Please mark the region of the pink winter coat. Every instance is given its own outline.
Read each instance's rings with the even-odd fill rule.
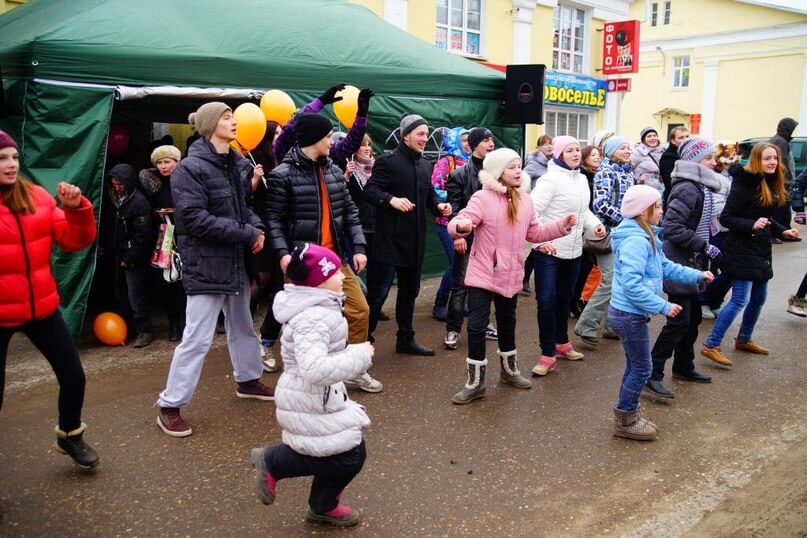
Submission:
[[[479,175],[483,188],[472,196],[467,205],[448,223],[448,231],[453,238],[461,238],[470,234],[457,232],[457,224],[459,219],[470,219],[475,226],[465,281],[465,286],[482,288],[508,298],[512,297],[521,291],[523,284],[525,256],[525,242],[541,243],[559,238],[569,233],[560,220],[542,225],[537,221],[531,197],[524,192],[520,192],[519,208],[517,221],[512,225],[508,219],[508,204],[503,185],[497,181],[493,181],[490,175],[482,171]]]

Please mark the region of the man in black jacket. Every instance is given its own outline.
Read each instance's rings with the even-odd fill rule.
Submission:
[[[269,174],[267,185],[267,204],[265,209],[270,245],[280,262],[281,269],[285,271],[291,259],[290,253],[295,242],[313,242],[334,252],[343,259],[342,272],[344,276],[345,312],[349,329],[348,344],[362,343],[368,341],[369,307],[355,274],[363,271],[367,263],[366,242],[358,216],[358,211],[349,193],[341,170],[329,158],[331,137],[333,133],[331,121],[319,114],[306,114],[297,117],[293,128],[299,145],[289,150],[282,163]],[[365,373],[348,383],[368,392],[381,392],[382,384]],[[346,233],[353,246],[353,260],[346,260],[342,239]],[[352,263],[356,273],[347,266]]]
[[[453,171],[446,180],[446,187],[448,200],[451,204],[452,214],[457,215],[461,209],[465,208],[472,195],[481,188],[478,178],[478,174],[482,167],[485,156],[495,149],[492,132],[488,129],[483,127],[477,127],[470,131],[468,139],[472,154],[471,160],[461,167]],[[448,303],[448,315],[446,323],[446,334],[443,345],[445,349],[452,350],[457,349],[459,336],[463,323],[467,292],[464,281],[468,263],[467,252],[469,252],[473,237],[471,233],[467,238],[454,239],[454,246],[455,254],[452,269],[452,286]],[[496,334],[490,326],[488,334],[492,337]]]
[[[779,121],[776,134],[769,139],[769,143],[776,145],[779,150],[782,163],[785,173],[785,182],[793,182],[795,177],[795,161],[790,146],[792,135],[798,125],[797,121],[788,117]],[[792,216],[789,205],[778,206],[774,212],[773,218],[786,228],[790,228],[791,224]],[[772,242],[777,243],[780,241],[774,238]]]
[[[671,176],[675,163],[678,159],[678,149],[690,135],[689,130],[685,127],[679,126],[673,128],[669,134],[667,148],[659,160],[659,168],[665,189],[663,195],[663,204],[665,211],[667,206],[667,198],[671,189]]]
[[[151,319],[146,297],[146,284],[150,255],[154,245],[155,236],[153,232],[151,208],[147,198],[136,189],[136,176],[133,167],[127,164],[118,164],[107,173],[109,194],[116,211],[114,239],[116,250],[116,269],[115,290],[117,298],[124,310],[127,320],[137,334],[133,347],[140,348],[148,346],[153,340]]]
[[[368,294],[370,306],[370,335],[374,332],[382,307],[392,285],[393,278],[397,273],[398,291],[396,305],[397,337],[396,352],[427,356],[434,355],[434,351],[419,344],[415,339],[413,320],[415,301],[419,293],[422,267],[425,249],[426,212],[427,207],[435,215],[451,215],[451,206],[447,203],[441,203],[431,184],[432,165],[422,157],[429,134],[428,123],[420,116],[411,113],[403,118],[400,125],[401,142],[394,151],[386,153],[377,159],[370,179],[365,188],[365,199],[377,207],[374,253],[379,274]]]
[[[246,271],[245,258],[248,252],[257,253],[264,247],[264,225],[251,208],[251,170],[246,160],[228,145],[235,137],[236,123],[229,105],[212,101],[201,106],[189,119],[201,136],[189,149],[187,157],[178,164],[171,177],[177,244],[183,265],[182,280],[187,295],[186,322],[181,343],[175,348],[165,390],[158,397],[159,415],[157,419],[158,426],[169,436],[184,437],[192,434],[191,426],[180,416],[180,408],[187,407],[198,382],[205,357],[214,337],[217,316],[220,311],[224,312],[229,354],[237,387],[236,394],[239,398],[270,400],[274,398],[273,390],[261,383],[262,365],[250,308],[250,282]]]

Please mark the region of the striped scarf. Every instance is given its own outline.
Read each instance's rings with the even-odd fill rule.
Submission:
[[[703,185],[700,186],[704,194],[704,201],[702,214],[696,230],[696,236],[703,238],[706,243],[709,243],[711,236],[715,234],[712,233],[712,225],[715,215],[715,210],[713,197],[713,193],[710,189]]]

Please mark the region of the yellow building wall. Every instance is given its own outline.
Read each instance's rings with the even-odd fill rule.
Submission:
[[[0,0],[0,13],[3,13],[27,2],[27,0]]]
[[[641,27],[641,40],[671,39],[694,35],[704,35],[800,22],[806,20],[804,15],[744,3],[733,0],[672,0],[670,25],[663,25],[663,8],[664,0],[657,0],[659,4],[659,26],[651,27],[649,14],[647,14],[647,22]],[[645,1],[637,0],[632,3],[630,10],[630,19],[646,20]]]

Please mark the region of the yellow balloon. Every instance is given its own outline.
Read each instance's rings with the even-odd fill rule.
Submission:
[[[343,100],[333,103],[334,112],[340,122],[348,128],[352,127],[356,117],[358,108],[358,103],[359,89],[351,85],[347,85],[344,90],[342,90],[336,94],[337,97],[342,96]]]
[[[243,103],[234,110],[233,115],[236,122],[236,139],[239,145],[246,151],[250,151],[257,147],[264,137],[267,128],[266,123],[266,119],[260,107],[252,103]]]
[[[264,114],[267,121],[273,121],[282,126],[286,124],[291,118],[296,110],[296,106],[290,96],[281,90],[269,90],[261,97],[260,107]]]

